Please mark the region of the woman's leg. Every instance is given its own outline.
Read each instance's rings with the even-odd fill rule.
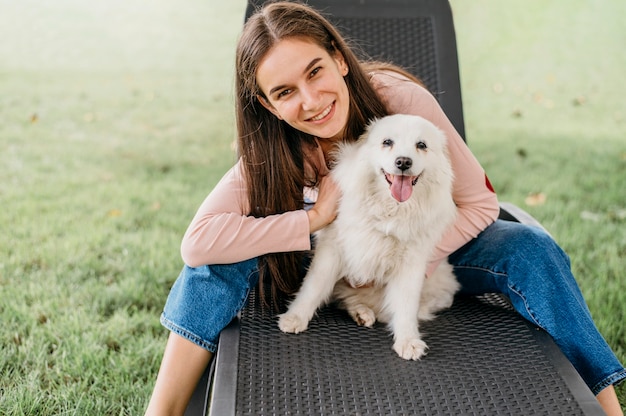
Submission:
[[[569,258],[543,230],[513,222],[498,220],[482,232],[479,236],[451,255],[449,260],[455,267],[455,272],[465,293],[476,294],[492,292],[502,293],[509,297],[514,307],[523,317],[547,331],[576,369],[592,391],[596,395],[610,386],[626,378],[626,372],[597,329],[576,282],[571,272]]]
[[[256,258],[242,262],[228,265],[216,265],[193,268],[185,266],[170,292],[161,319],[162,324],[171,331],[146,415],[183,415],[195,387],[216,349],[219,334],[244,306],[250,291],[256,285],[258,278]]]
[[[146,411],[146,416],[173,415],[183,415],[189,401],[204,370],[212,357],[213,353],[172,332],[171,332],[168,340],[150,402]]]
[[[622,410],[613,385],[610,385],[598,393],[596,397],[599,402],[607,415],[608,416],[623,416],[624,414]]]

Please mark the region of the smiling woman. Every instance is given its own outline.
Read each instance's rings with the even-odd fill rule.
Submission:
[[[389,64],[360,62],[334,27],[316,11],[300,3],[271,2],[247,20],[236,51],[236,109],[239,159],[206,198],[189,225],[180,249],[186,264],[171,290],[160,320],[171,332],[148,411],[149,414],[182,413],[198,379],[215,350],[219,333],[243,307],[251,287],[269,288],[276,295],[290,295],[298,289],[311,243],[311,233],[331,223],[337,214],[337,203],[342,196],[328,172],[338,143],[355,141],[363,134],[368,120],[390,114],[412,114],[422,116],[441,130],[447,138],[450,161],[455,174],[451,193],[459,215],[437,244],[425,270],[428,275],[447,257],[466,293],[498,292],[509,296],[517,312],[552,335],[593,392],[615,400],[612,384],[626,377],[626,372],[595,327],[572,275],[566,254],[543,230],[512,222],[496,221],[499,210],[498,201],[484,171],[431,94],[420,83],[401,69]],[[304,194],[314,196],[312,209],[304,210]],[[401,188],[399,198],[406,196]]]
[[[260,88],[260,101],[270,112],[294,128],[323,140],[336,141],[342,139],[348,118],[349,96],[346,83],[340,79],[348,74],[348,68],[342,55],[337,51],[332,55],[314,43],[305,39],[294,38],[284,40],[267,54],[260,63],[257,72],[257,81]],[[305,68],[297,68],[294,62],[302,62]]]
[[[106,2],[56,1],[0,1],[0,232],[0,414],[23,415],[47,414],[136,415],[144,412],[162,355],[165,332],[157,320],[168,292],[180,269],[180,235],[199,203],[237,159],[231,146],[234,135],[233,73],[236,41],[239,35],[246,2],[191,0],[182,4],[165,0],[111,0]],[[547,195],[546,204],[530,208],[572,256],[574,270],[601,330],[622,360],[626,359],[625,243],[622,232],[626,221],[621,183],[626,155],[624,140],[626,83],[621,82],[626,56],[622,51],[625,1],[603,2],[601,8],[584,0],[524,0],[472,2],[453,0],[459,38],[470,143],[504,198],[523,204],[524,198],[539,189]],[[585,210],[600,216],[595,222],[580,218]],[[553,99],[554,109],[547,109],[541,97]],[[526,149],[524,157],[514,155],[517,149]],[[626,407],[626,391],[621,384],[622,399]],[[522,117],[510,116],[519,107]]]

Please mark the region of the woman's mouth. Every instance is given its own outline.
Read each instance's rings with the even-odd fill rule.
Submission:
[[[322,120],[330,114],[333,108],[334,104],[334,102],[333,102],[325,109],[322,112],[315,116],[308,119],[308,121],[316,122]]]

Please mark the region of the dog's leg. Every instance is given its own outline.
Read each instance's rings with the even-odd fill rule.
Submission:
[[[308,272],[304,279],[301,287],[292,303],[289,306],[287,312],[279,316],[279,327],[283,332],[292,333],[298,333],[306,330],[310,321],[318,307],[327,302],[331,295],[336,282],[341,276],[339,275],[340,259],[336,248],[331,244],[319,243]]]
[[[340,279],[335,286],[333,294],[333,298],[338,299],[342,308],[346,310],[355,322],[360,326],[372,327],[376,321],[376,312],[371,308],[375,307],[370,303],[373,299],[376,305],[381,302],[377,299],[381,296],[376,292],[383,290],[380,288],[354,288],[348,285],[344,279]]]
[[[432,275],[425,280],[421,293],[420,303],[418,317],[419,321],[425,321],[433,319],[436,313],[448,308],[452,305],[456,293],[461,288],[454,274],[453,268],[448,262],[444,260],[439,265]]]
[[[420,299],[420,294],[425,274],[425,263],[405,262],[398,274],[394,275],[386,286],[385,295],[385,307],[390,313],[390,327],[393,332],[394,338],[393,348],[400,357],[409,360],[418,360],[424,355],[427,348],[426,344],[420,337],[418,326],[418,314]]]

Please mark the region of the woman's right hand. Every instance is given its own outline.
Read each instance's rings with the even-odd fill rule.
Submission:
[[[307,211],[310,227],[310,233],[313,233],[323,228],[336,219],[339,200],[341,197],[341,191],[336,182],[332,178],[330,174],[321,179],[319,186],[317,201],[313,207]]]

